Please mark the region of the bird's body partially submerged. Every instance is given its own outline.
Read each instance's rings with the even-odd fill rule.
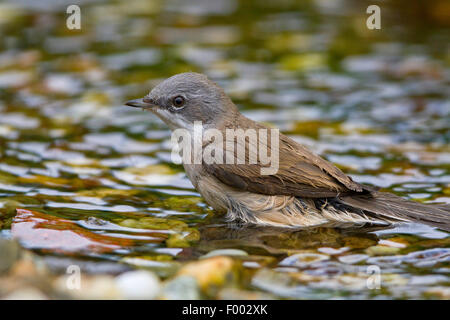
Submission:
[[[427,205],[409,201],[388,193],[379,192],[374,188],[357,183],[329,162],[321,158],[286,136],[280,134],[274,145],[269,134],[264,145],[268,153],[278,152],[277,171],[271,174],[261,174],[261,168],[268,165],[258,160],[254,162],[202,162],[197,164],[183,163],[188,177],[207,202],[216,210],[226,212],[229,219],[258,224],[287,227],[301,227],[333,223],[338,224],[389,223],[411,221],[427,224],[450,231],[450,207],[446,205]],[[268,132],[268,128],[243,116],[221,88],[201,74],[187,73],[177,75],[168,79],[153,89],[151,93],[143,99],[131,101],[128,105],[148,109],[156,114],[174,130],[182,128],[189,131],[193,131],[194,121],[201,121],[204,128],[213,128],[221,132],[231,129],[253,129]],[[204,153],[206,148],[215,147],[215,150],[223,150],[222,159],[229,155],[236,160],[239,141],[233,142],[231,150],[228,144],[206,137],[201,137],[201,148],[193,148],[191,152]],[[245,139],[240,142],[247,152],[244,159],[249,160],[252,140]]]

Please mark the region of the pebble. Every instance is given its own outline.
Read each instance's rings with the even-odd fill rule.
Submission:
[[[74,285],[78,282],[72,281],[74,274],[69,276],[65,276],[58,278],[55,284],[55,288],[75,299],[81,299],[96,300],[105,299],[109,300],[121,298],[120,293],[112,276],[101,275],[91,276],[82,276],[79,282],[80,286]]]
[[[365,252],[370,256],[378,256],[393,255],[399,252],[400,250],[400,248],[384,246],[385,245],[375,245],[377,246],[372,246],[366,249]]]
[[[188,276],[178,276],[171,280],[166,283],[163,290],[162,298],[169,300],[198,300],[201,298],[200,289],[198,285],[197,281],[194,277]]]
[[[248,256],[248,253],[242,250],[236,249],[221,249],[217,250],[213,250],[206,254],[199,258],[201,258],[201,259],[214,257],[217,256]]]
[[[323,247],[318,249],[319,252],[330,255],[336,255],[341,254],[351,249],[347,247],[337,248],[339,249],[337,249],[329,247]]]
[[[179,270],[177,274],[179,276],[190,276],[196,279],[200,287],[204,290],[208,291],[209,288],[214,287],[220,287],[232,283],[236,280],[236,266],[233,260],[229,257],[221,256],[209,258],[193,262],[188,263]]]
[[[8,272],[14,264],[19,258],[20,254],[20,247],[18,243],[17,242],[3,239],[0,238],[0,274]]]
[[[429,289],[424,292],[426,295],[430,295],[441,299],[450,300],[450,288],[446,287],[434,287]]]
[[[118,291],[121,296],[125,299],[143,300],[150,299],[155,299],[160,292],[161,286],[159,278],[153,273],[149,271],[141,270],[131,271],[122,274],[116,277],[115,282]]]
[[[370,256],[363,254],[353,254],[351,255],[347,255],[341,256],[337,259],[341,262],[347,264],[355,264],[363,261],[367,259]]]
[[[313,253],[300,253],[292,255],[286,258],[280,262],[280,266],[287,266],[306,267],[314,263],[321,261],[328,260],[329,256],[328,255]]]

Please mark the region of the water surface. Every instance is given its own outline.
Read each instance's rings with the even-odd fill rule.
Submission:
[[[247,117],[275,126],[335,164],[359,182],[374,185],[416,201],[450,203],[450,115],[449,20],[445,18],[449,10],[444,1],[382,2],[382,30],[368,30],[365,26],[365,1],[188,1],[82,1],[82,30],[68,30],[65,26],[65,7],[78,1],[15,1],[0,2],[0,225],[2,238],[18,237],[23,245],[51,260],[63,258],[102,262],[111,261],[153,270],[166,278],[182,264],[218,249],[240,249],[248,254],[233,257],[243,265],[239,288],[279,298],[442,298],[449,285],[450,238],[447,233],[417,223],[379,230],[370,227],[345,229],[317,228],[295,231],[229,225],[206,204],[185,176],[182,167],[170,163],[170,132],[164,124],[153,116],[124,106],[122,102],[145,95],[160,80],[179,72],[194,71],[205,73],[221,85]],[[371,289],[367,281],[375,269],[382,273],[381,289]]]

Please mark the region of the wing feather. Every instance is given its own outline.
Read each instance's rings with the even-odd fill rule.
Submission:
[[[279,163],[278,170],[275,174],[267,175],[261,175],[261,168],[267,167],[271,164],[262,164],[260,160],[255,164],[249,164],[250,155],[249,140],[245,140],[246,153],[245,158],[245,164],[237,164],[236,152],[239,142],[234,141],[236,144],[232,154],[235,164],[204,164],[205,170],[223,183],[240,190],[269,195],[291,195],[311,198],[334,197],[344,194],[361,193],[369,192],[369,188],[355,182],[336,167],[283,134],[279,134]],[[263,129],[268,128],[260,124],[247,119],[244,123],[248,123],[248,127]],[[270,153],[276,148],[271,148],[270,130],[266,146]],[[224,155],[230,152],[224,143]],[[259,144],[258,148],[263,147]]]

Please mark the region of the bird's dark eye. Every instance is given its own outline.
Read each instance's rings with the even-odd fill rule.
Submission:
[[[172,99],[173,107],[174,105],[177,109],[178,108],[182,107],[185,103],[185,99],[181,96],[176,96],[176,97]]]

